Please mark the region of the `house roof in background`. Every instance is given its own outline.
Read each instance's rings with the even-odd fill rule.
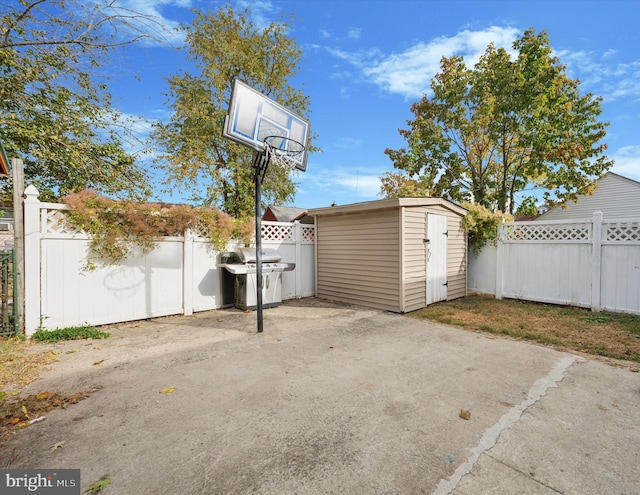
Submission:
[[[293,207],[272,205],[267,208],[263,217],[263,218],[267,219],[272,217],[275,218],[275,221],[282,222],[293,222],[299,220],[303,217],[307,215],[307,209]]]
[[[592,194],[579,195],[576,201],[568,201],[552,208],[535,219],[541,221],[574,219],[591,217],[595,211],[602,211],[605,218],[610,219],[635,218],[640,217],[640,182],[612,172],[608,172],[596,181],[596,187]]]

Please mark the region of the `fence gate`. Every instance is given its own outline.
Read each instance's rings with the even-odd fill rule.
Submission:
[[[19,320],[18,305],[13,302],[17,300],[17,275],[16,252],[13,248],[11,251],[5,251],[0,254],[0,284],[1,290],[0,313],[0,335],[4,336],[11,335],[17,335],[19,332]]]

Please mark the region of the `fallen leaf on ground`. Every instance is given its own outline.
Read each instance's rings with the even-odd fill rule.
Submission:
[[[167,394],[171,393],[175,391],[175,387],[168,387],[161,390],[160,391],[161,394]]]
[[[65,441],[61,441],[56,443],[49,448],[52,452],[60,448],[64,447]]]
[[[98,366],[102,364],[104,361],[105,360],[101,360],[93,363],[94,366]]]
[[[111,479],[106,475],[88,487],[85,493],[95,494],[102,491],[111,484]]]
[[[462,419],[466,420],[470,420],[471,415],[471,411],[470,410],[462,409],[460,411],[459,417]]]
[[[66,351],[66,354],[70,354],[80,352],[76,349],[72,349],[74,350],[70,350]]]
[[[48,391],[44,391],[36,395],[36,397],[38,400],[42,400],[46,399],[50,396],[50,392]]]

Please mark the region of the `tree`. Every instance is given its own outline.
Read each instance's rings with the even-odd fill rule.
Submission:
[[[538,199],[534,196],[526,196],[522,201],[518,207],[515,213],[516,217],[524,216],[529,217],[533,217],[538,215]]]
[[[420,178],[416,179],[409,177],[405,174],[401,173],[386,172],[384,176],[380,178],[381,184],[380,194],[386,198],[398,198],[402,197],[409,198],[427,197],[431,195],[431,190],[425,178]]]
[[[296,74],[301,52],[293,39],[288,36],[293,18],[258,29],[250,19],[250,10],[235,11],[229,4],[212,13],[197,12],[192,26],[184,26],[190,59],[195,67],[195,73],[187,72],[170,76],[168,97],[173,113],[169,122],[156,124],[154,136],[163,151],[159,165],[166,170],[168,187],[190,191],[194,201],[218,206],[224,211],[237,217],[252,215],[254,191],[251,150],[221,137],[234,79],[239,79],[302,116],[308,113],[310,99],[287,83]],[[294,199],[295,185],[289,172],[279,167],[270,167],[262,188],[264,202],[285,203]]]
[[[88,188],[110,194],[144,195],[147,190],[147,175],[137,166],[133,155],[126,150],[115,124],[123,120],[112,106],[105,82],[98,79],[96,73],[103,59],[112,49],[124,46],[146,36],[147,28],[154,28],[153,21],[145,16],[117,6],[115,0],[91,2],[56,0],[22,0],[12,3],[0,16],[0,71],[2,78],[0,89],[0,138],[9,156],[24,160],[26,181],[35,185],[45,199],[61,197],[68,193]],[[12,185],[6,180],[2,185],[5,195]]]
[[[435,193],[456,201],[471,201],[495,211],[513,212],[516,206],[515,195],[531,186],[545,189],[544,199],[549,203],[568,200],[592,191],[595,180],[608,170],[613,164],[604,154],[607,145],[602,142],[607,124],[599,121],[601,98],[588,93],[581,96],[578,81],[568,78],[558,59],[552,56],[546,32],[537,34],[530,28],[513,46],[518,55],[513,61],[506,50],[490,45],[475,67],[467,68],[462,57],[443,58],[440,71],[431,83],[432,97],[426,95],[411,107],[416,119],[407,122],[411,129],[399,131],[408,142],[407,148],[385,151],[397,168],[428,183]]]

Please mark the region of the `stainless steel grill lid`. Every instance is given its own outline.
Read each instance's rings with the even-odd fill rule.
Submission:
[[[256,263],[256,248],[248,248],[238,248],[236,252],[243,263]],[[266,263],[277,263],[281,261],[281,256],[278,251],[274,249],[266,248],[261,250],[262,256],[262,261]]]

